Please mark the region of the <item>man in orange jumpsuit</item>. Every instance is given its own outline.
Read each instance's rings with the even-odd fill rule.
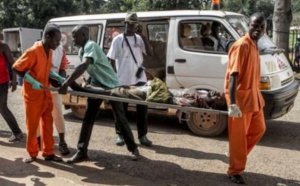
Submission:
[[[54,25],[48,25],[45,29],[42,40],[30,48],[14,63],[13,68],[17,74],[24,78],[24,85],[22,89],[22,94],[24,99],[27,134],[27,140],[26,147],[29,157],[23,159],[23,162],[30,163],[36,160],[39,150],[36,137],[39,124],[41,122],[42,155],[45,160],[54,161],[62,161],[62,159],[54,154],[53,122],[52,113],[53,104],[52,103],[51,94],[49,90],[42,89],[42,86],[49,86],[49,77],[52,77],[50,72],[52,65],[52,50],[59,46],[61,38],[61,34],[59,28]]]
[[[228,130],[229,134],[229,168],[227,173],[231,181],[238,184],[244,184],[245,182],[241,175],[245,169],[246,166],[247,156],[263,135],[265,131],[265,124],[263,110],[264,104],[264,100],[259,89],[260,77],[260,58],[257,43],[264,33],[266,24],[263,14],[259,13],[256,13],[251,16],[249,26],[249,32],[243,37],[235,42],[229,52],[229,60],[225,80],[225,89],[226,99],[229,110],[228,112],[229,118]]]

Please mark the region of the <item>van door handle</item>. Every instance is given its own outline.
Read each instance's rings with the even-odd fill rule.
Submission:
[[[182,63],[186,63],[186,59],[175,59],[175,62]]]

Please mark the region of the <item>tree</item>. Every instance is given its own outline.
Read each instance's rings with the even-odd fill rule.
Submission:
[[[96,1],[88,0],[83,1],[77,0],[38,0],[40,1],[32,0],[2,0],[0,3],[0,30],[4,29],[2,28],[17,27],[42,28],[43,28],[49,19],[56,17],[72,15],[77,14],[82,14],[82,10],[87,10],[91,12],[95,9],[89,7],[97,7],[95,3],[104,2],[104,0],[100,0]],[[94,4],[90,3],[93,2]]]
[[[223,0],[221,5],[222,5],[222,10],[237,12],[244,14],[246,14],[247,11],[246,10],[247,1],[245,0]]]
[[[293,17],[292,25],[295,26],[299,26],[300,24],[300,0],[293,0],[292,2],[291,9],[292,7]]]
[[[28,10],[27,12],[26,7],[25,5],[27,3],[23,0],[18,1],[8,0],[2,0],[0,3],[0,30],[1,30],[6,27],[14,27],[25,18],[26,19]]]
[[[161,0],[109,0],[102,6],[100,11],[103,13],[123,12],[136,11],[146,11],[165,10],[180,10],[199,9],[197,10],[205,9],[209,9],[212,0]]]
[[[281,48],[285,50],[285,54],[288,58],[289,46],[289,31],[290,25],[292,21],[291,1],[292,0],[276,0],[275,3],[273,17],[273,41],[279,49],[280,48]]]
[[[196,9],[200,10],[203,9],[207,9],[211,4],[211,0],[176,0],[178,1],[170,0],[149,0],[148,2],[148,6],[149,6],[151,10],[181,10]]]
[[[43,29],[48,20],[55,17],[66,16],[74,14],[79,13],[76,5],[73,0],[50,0],[52,1],[46,0],[38,0],[40,1],[32,0],[28,0],[29,2],[27,5],[29,12],[30,17],[27,17],[27,21],[29,25],[30,23],[30,27],[38,28],[42,28]]]

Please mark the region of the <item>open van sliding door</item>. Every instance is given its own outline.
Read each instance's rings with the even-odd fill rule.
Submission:
[[[206,26],[210,25],[214,22],[218,22],[221,26],[220,33],[220,37],[228,40],[233,38],[226,30],[221,19],[213,17],[209,18],[205,17],[196,17],[188,18],[185,17],[172,20],[171,28],[169,29],[173,31],[173,41],[172,45],[173,47],[168,49],[168,54],[172,53],[172,55],[168,55],[172,61],[172,65],[167,66],[168,81],[169,80],[168,84],[172,88],[186,88],[210,90],[215,90],[223,93],[225,72],[227,66],[228,56],[225,50],[226,46],[222,49],[221,47],[217,47],[217,50],[203,39]],[[209,113],[192,113],[188,119],[188,127],[196,134],[202,136],[214,136],[218,135],[226,129],[226,115],[213,115]],[[206,28],[211,32],[210,31],[210,27]]]

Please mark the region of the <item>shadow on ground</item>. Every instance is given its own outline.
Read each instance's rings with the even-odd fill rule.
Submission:
[[[78,176],[82,177],[81,182],[108,185],[142,185],[146,186],[159,185],[205,185],[209,186],[222,185],[236,185],[231,183],[225,174],[199,171],[187,170],[172,162],[153,160],[143,157],[137,162],[131,161],[128,156],[118,155],[100,151],[91,150],[89,152],[92,163],[96,167],[86,166],[85,163],[75,164],[53,163],[44,161],[38,162],[44,165],[61,170],[71,172]],[[248,185],[265,185],[263,186],[283,184],[290,186],[296,186],[300,183],[295,180],[288,180],[277,177],[254,173],[245,173],[244,175]],[[208,157],[215,155],[207,154],[207,157],[202,157],[202,159],[212,159]],[[179,149],[168,149],[174,152]],[[199,156],[204,152],[197,152]],[[218,157],[216,158],[224,159],[224,157]],[[199,158],[198,156],[193,158]]]

